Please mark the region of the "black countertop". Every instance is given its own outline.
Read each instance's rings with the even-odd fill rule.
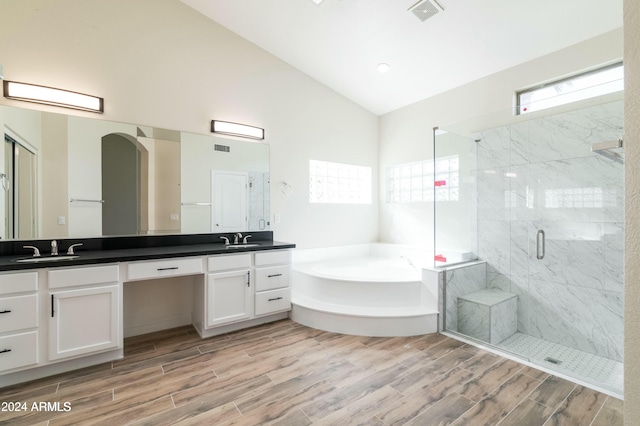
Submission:
[[[295,248],[295,244],[270,240],[271,232],[263,232],[247,243],[258,245],[249,247],[229,248],[222,243],[204,241],[215,241],[221,236],[225,236],[229,234],[211,234],[175,237],[165,236],[148,236],[118,237],[91,239],[59,240],[59,257],[64,257],[68,246],[79,241],[84,246],[75,248],[75,253],[78,257],[73,259],[61,260],[55,256],[51,256],[48,250],[43,249],[51,240],[26,241],[14,244],[21,248],[10,253],[0,249],[0,271],[21,270],[60,267],[70,267],[83,265],[160,259],[180,257],[229,254],[281,249]],[[29,251],[22,249],[22,245],[35,245],[41,248],[43,261],[34,262],[17,262],[18,259],[30,258]]]

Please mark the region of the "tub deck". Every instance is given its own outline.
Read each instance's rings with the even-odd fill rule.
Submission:
[[[411,262],[403,260],[399,254],[388,256],[367,256],[360,245],[353,257],[341,246],[339,259],[328,257],[321,251],[318,262],[309,262],[309,256],[302,257],[307,261],[294,263],[292,271],[292,304],[291,319],[307,326],[337,333],[382,337],[408,336],[438,332],[437,287],[424,282],[422,270],[415,268]],[[392,270],[391,274],[376,273],[386,268]]]

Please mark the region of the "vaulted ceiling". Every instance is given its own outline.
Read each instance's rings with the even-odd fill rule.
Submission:
[[[411,10],[418,0],[324,0],[318,6],[311,0],[182,0],[182,2],[376,114],[383,114],[488,75],[615,29],[622,26],[622,0],[595,1],[588,0],[437,0],[442,10],[423,22]],[[390,69],[384,74],[377,71],[380,63],[390,64]]]

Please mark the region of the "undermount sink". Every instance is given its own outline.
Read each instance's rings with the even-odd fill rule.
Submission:
[[[79,257],[78,255],[59,255],[57,256],[42,256],[25,258],[17,259],[16,262],[21,263],[37,263],[42,262],[57,261],[70,260],[75,259]]]
[[[258,244],[235,244],[233,245],[229,245],[225,246],[227,250],[228,249],[245,248],[251,247],[255,247],[260,245]]]

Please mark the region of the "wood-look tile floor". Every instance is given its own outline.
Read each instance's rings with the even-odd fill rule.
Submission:
[[[20,385],[0,388],[0,401],[25,403],[29,408],[35,402],[69,403],[69,411],[54,412],[48,411],[0,412],[0,424],[23,425],[87,425],[94,424],[125,425],[285,425],[296,426],[312,424],[333,425],[546,425],[613,426],[622,424],[622,401],[438,334],[413,337],[377,338],[343,335],[316,330],[285,320],[202,340],[190,326],[125,339],[125,359]]]

